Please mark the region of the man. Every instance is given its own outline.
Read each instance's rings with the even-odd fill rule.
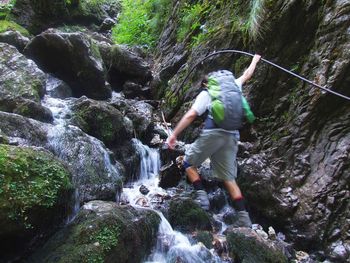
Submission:
[[[198,139],[194,142],[186,152],[183,164],[189,180],[196,191],[196,196],[195,200],[200,204],[203,209],[208,210],[210,205],[207,193],[205,192],[199,175],[196,168],[209,157],[213,170],[213,176],[218,178],[224,182],[224,185],[230,196],[238,213],[238,217],[234,224],[237,227],[251,227],[252,224],[248,213],[246,210],[245,203],[240,189],[235,180],[237,173],[236,155],[238,148],[237,143],[239,139],[239,132],[236,130],[226,130],[216,127],[209,127],[206,125]],[[172,150],[175,146],[177,137],[197,116],[202,115],[207,109],[209,112],[208,121],[212,118],[210,114],[211,98],[208,91],[204,90],[197,97],[190,110],[185,114],[177,125],[173,132],[168,138],[167,143]],[[250,65],[238,79],[234,79],[237,85],[241,90],[243,84],[251,78],[255,70],[257,64],[261,57],[260,55],[254,55]]]

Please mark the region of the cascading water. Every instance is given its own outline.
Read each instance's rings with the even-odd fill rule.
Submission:
[[[71,168],[73,176],[72,180],[75,187],[74,202],[72,206],[72,213],[67,220],[70,221],[74,218],[79,209],[81,203],[87,200],[110,198],[111,195],[114,195],[115,199],[119,196],[118,185],[121,185],[120,167],[118,162],[114,163],[111,162],[110,153],[101,141],[87,134],[77,127],[69,124],[68,120],[71,118],[72,114],[70,108],[77,99],[73,98],[60,99],[46,95],[41,103],[52,111],[54,119],[53,125],[49,126],[48,135],[48,143],[47,147],[57,156],[69,164]],[[46,88],[50,91],[50,86]]]
[[[178,262],[189,263],[205,263],[209,262],[214,263],[219,263],[223,262],[220,257],[214,254],[201,243],[192,244],[187,236],[177,231],[174,231],[170,224],[161,212],[157,211],[161,219],[158,234],[157,244],[152,253],[144,263],[174,263]],[[134,146],[140,155],[140,173],[137,181],[133,183],[130,187],[123,189],[123,198],[132,205],[148,209],[153,209],[153,200],[157,199],[158,197],[167,195],[166,191],[158,186],[158,173],[160,166],[160,159],[158,150],[149,148],[148,146],[144,145],[137,139],[133,139]],[[140,187],[144,186],[148,192],[143,195],[140,192]],[[182,261],[178,261],[180,257]]]

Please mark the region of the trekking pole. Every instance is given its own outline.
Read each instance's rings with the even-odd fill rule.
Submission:
[[[263,58],[261,58],[262,61],[271,65],[275,67],[304,81],[311,85],[316,87],[322,90],[330,93],[343,98],[350,101],[350,97],[344,95],[335,91],[329,89],[325,86],[321,86],[301,76],[297,75],[297,74],[278,65],[270,61]],[[173,95],[177,95],[179,91],[180,91],[192,72],[195,68],[205,60],[213,56],[226,53],[236,53],[245,55],[253,57],[254,55],[250,53],[238,50],[221,50],[212,53],[208,55],[202,59],[192,67],[180,85],[171,96]]]

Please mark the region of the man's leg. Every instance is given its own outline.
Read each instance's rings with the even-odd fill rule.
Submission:
[[[238,216],[236,221],[233,225],[233,226],[238,227],[251,227],[252,225],[248,212],[246,211],[245,202],[240,189],[236,182],[234,181],[230,181],[226,180],[228,181],[224,181],[224,185],[230,196],[234,204],[234,206],[237,211]]]
[[[203,187],[201,179],[197,171],[196,167],[192,166],[188,166],[190,167],[185,168],[186,173],[189,180],[193,185],[194,189],[196,190],[195,197],[195,201],[205,210],[209,210],[210,206],[208,196],[206,192]]]

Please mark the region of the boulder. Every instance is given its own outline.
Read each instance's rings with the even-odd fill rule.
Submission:
[[[197,230],[210,230],[212,229],[209,216],[201,207],[190,198],[186,197],[174,197],[170,202],[169,206],[168,215],[168,219],[170,224],[176,229],[182,231],[189,232]]]
[[[131,121],[132,124],[130,128],[135,137],[139,139],[143,142],[147,144],[147,142],[151,141],[153,133],[154,126],[153,119],[153,107],[149,104],[144,101],[128,100],[119,98],[113,101],[111,105],[116,108],[123,113],[126,118]]]
[[[61,80],[56,78],[52,75],[49,74],[47,78],[46,85],[46,90],[47,94],[51,96],[51,97],[64,99],[70,97],[72,97],[72,91],[68,84]]]
[[[0,98],[10,94],[16,97],[20,97],[32,100],[39,103],[45,92],[45,84],[46,76],[37,66],[33,61],[28,59],[18,52],[18,50],[14,47],[4,43],[0,43]]]
[[[0,131],[7,136],[10,143],[15,144],[31,146],[38,146],[43,147],[47,142],[47,132],[50,126],[50,125],[42,123],[43,122],[36,121],[32,119],[26,118],[16,114],[3,112],[0,111],[0,120],[1,118],[0,127]]]
[[[163,188],[165,189],[171,187],[176,187],[180,181],[182,177],[183,172],[182,174],[181,172],[175,163],[173,161],[169,163],[164,165],[160,168],[160,176],[158,185]]]
[[[19,52],[23,52],[24,49],[30,40],[28,37],[24,36],[19,32],[17,31],[10,30],[2,33],[0,33],[0,42],[6,43],[10,45],[15,46]]]
[[[44,122],[52,123],[53,119],[52,112],[47,108],[31,100],[22,98],[20,97],[17,98],[13,97],[7,95],[1,98],[0,99],[0,110],[2,111],[19,114],[25,117],[36,119],[36,120]]]
[[[94,28],[99,27],[105,19],[116,19],[121,7],[120,1],[108,0],[97,1],[85,0],[72,0],[68,1],[64,0],[53,0],[49,2],[42,0],[31,1],[29,0],[17,0],[9,17],[26,28],[32,33],[37,34],[45,30],[50,27],[53,27],[64,24],[75,24],[87,26]]]
[[[40,240],[40,235],[47,235],[59,226],[67,216],[69,211],[67,210],[72,191],[71,175],[67,168],[50,153],[42,149],[30,147],[19,147],[0,144],[0,168],[1,172],[0,189],[0,224],[7,227],[2,227],[0,231],[0,237],[2,241],[0,260],[5,262],[27,251],[26,248],[30,242],[32,246]]]
[[[132,135],[131,133],[128,133],[127,126],[126,122],[121,112],[114,107],[109,105],[105,102],[92,100],[85,97],[79,98],[71,108],[72,112],[72,118],[71,123],[81,128],[84,132],[97,138],[104,142],[106,145],[110,145],[113,143],[122,144],[126,139],[131,139]]]
[[[63,80],[72,88],[73,94],[75,96],[85,95],[92,98],[99,99],[108,99],[111,95],[111,90],[105,83],[105,78],[106,72],[100,54],[96,45],[92,39],[83,33],[63,33],[54,29],[50,29],[33,38],[25,48],[24,53],[29,57],[36,61],[39,66],[47,72],[51,73]]]
[[[105,43],[99,45],[102,56],[107,68],[109,68],[108,75],[108,81],[116,91],[121,91],[123,86],[127,81],[131,81],[137,84],[144,85],[152,79],[152,74],[149,63],[148,63],[140,56],[136,52],[129,50],[125,47],[120,45],[107,45]]]
[[[289,262],[287,255],[290,255],[288,251],[288,245],[282,241],[278,241],[267,240],[263,238],[254,231],[248,228],[233,228],[231,227],[225,231],[227,238],[227,243],[230,257],[234,259],[235,262],[260,263],[285,263]]]
[[[144,258],[148,255],[155,244],[160,218],[156,212],[149,210],[139,209],[129,206],[119,206],[113,202],[92,201],[84,205],[74,221],[55,235],[39,250],[34,255],[28,262],[51,262],[55,261],[66,262],[103,262],[108,263],[117,262],[134,263],[143,262]]]
[[[134,83],[130,81],[126,81],[123,86],[123,92],[126,98],[130,99],[135,98],[143,99],[150,98],[151,96],[149,87],[144,87],[141,85]]]
[[[78,193],[77,202],[81,204],[93,200],[98,200],[115,201],[118,194],[120,193],[122,185],[122,179],[124,175],[124,168],[120,163],[115,161],[111,152],[106,149],[105,145],[95,138],[86,134],[80,129],[71,125],[63,126],[58,125],[56,126],[50,126],[48,133],[48,142],[46,147],[69,165],[72,171],[73,180],[73,184],[76,188]]]

